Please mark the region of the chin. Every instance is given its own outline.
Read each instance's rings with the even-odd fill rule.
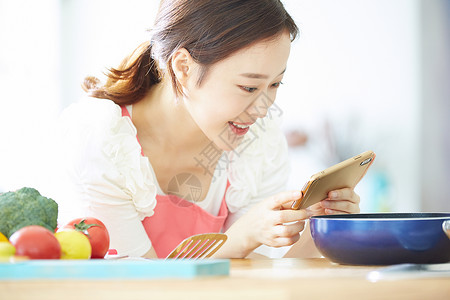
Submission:
[[[216,148],[223,151],[232,151],[236,149],[241,143],[244,139],[245,135],[238,136],[231,132],[227,126],[224,131],[224,128],[220,131],[210,132],[206,135],[211,142],[214,143],[215,147]]]

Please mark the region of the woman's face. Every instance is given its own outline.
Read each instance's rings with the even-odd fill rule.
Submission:
[[[260,42],[237,52],[231,56],[217,63],[210,67],[199,88],[197,84],[198,74],[189,77],[185,89],[186,97],[184,101],[187,109],[202,132],[219,148],[226,151],[235,149],[248,133],[252,125],[258,118],[262,118],[266,115],[269,108],[275,99],[277,90],[283,77],[289,55],[291,42],[287,31],[274,40]]]

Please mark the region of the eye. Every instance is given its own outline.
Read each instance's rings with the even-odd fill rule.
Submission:
[[[256,91],[258,89],[253,87],[240,86],[240,88],[247,92],[252,93]]]
[[[281,82],[277,82],[273,84],[272,83],[272,87],[277,88],[284,83],[280,81]]]

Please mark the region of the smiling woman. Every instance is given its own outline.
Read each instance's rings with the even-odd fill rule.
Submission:
[[[110,234],[111,244],[121,255],[152,257],[165,257],[182,239],[195,234],[224,231],[228,236],[227,243],[216,253],[216,257],[245,257],[261,246],[287,246],[295,243],[304,227],[304,220],[312,214],[306,210],[287,210],[300,195],[299,191],[284,191],[289,172],[286,141],[276,122],[273,104],[287,65],[291,42],[297,36],[297,27],[279,0],[222,1],[218,0],[162,0],[149,41],[142,44],[116,68],[110,68],[105,84],[93,77],[86,77],[84,88],[90,97],[70,106],[63,114],[62,136],[64,164],[68,174],[64,197],[58,197],[62,214],[69,218],[79,217],[69,208],[75,203],[82,209],[82,214],[96,217],[105,224]],[[352,191],[337,193],[344,196],[326,200],[333,203],[327,210],[314,210],[329,213],[358,211],[358,196]]]

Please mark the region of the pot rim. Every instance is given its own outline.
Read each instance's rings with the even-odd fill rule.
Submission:
[[[344,214],[328,215],[314,216],[310,219],[336,220],[349,221],[399,221],[414,221],[437,220],[450,220],[450,213],[360,213],[358,214]]]

